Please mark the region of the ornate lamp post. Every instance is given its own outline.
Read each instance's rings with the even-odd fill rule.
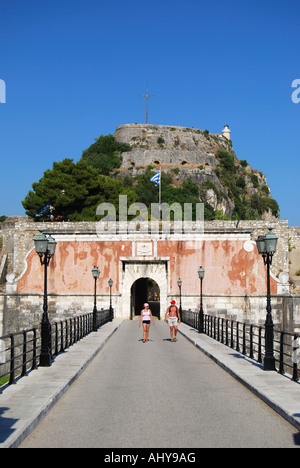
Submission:
[[[180,278],[178,281],[178,285],[180,292],[180,304],[179,309],[181,320],[182,318],[182,295],[181,293],[182,281]]]
[[[92,274],[95,282],[94,293],[94,300],[93,319],[93,331],[97,331],[97,281],[100,275],[100,271],[95,265],[94,268],[92,270]]]
[[[54,255],[56,246],[56,242],[55,239],[42,233],[40,233],[34,237],[35,249],[40,258],[41,265],[44,266],[44,292],[43,313],[41,325],[41,344],[40,367],[50,367],[51,365],[52,354],[51,351],[51,325],[49,320],[48,311],[47,277],[47,269],[50,263],[51,259]]]
[[[270,287],[270,266],[272,263],[272,258],[276,251],[277,247],[278,237],[273,233],[271,228],[269,231],[265,236],[259,236],[256,242],[258,251],[263,257],[264,263],[267,267],[267,308],[266,306],[267,313],[265,325],[265,349],[264,370],[269,371],[276,370],[275,364],[274,349],[274,326],[272,316],[271,300]]]
[[[199,333],[204,333],[204,322],[203,303],[203,281],[205,273],[205,271],[201,266],[198,271],[198,275],[200,280],[200,303],[199,318],[199,322],[198,329]]]
[[[108,282],[110,289],[110,309],[109,307],[110,315],[110,321],[113,321],[113,316],[112,299],[112,292],[113,280],[111,279],[110,278]]]

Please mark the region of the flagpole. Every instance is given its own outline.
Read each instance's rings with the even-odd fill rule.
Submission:
[[[160,177],[159,192],[159,219],[161,219],[161,190],[162,180],[161,165],[160,167]]]

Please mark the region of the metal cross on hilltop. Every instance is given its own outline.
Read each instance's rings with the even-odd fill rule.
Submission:
[[[147,94],[145,95],[138,95],[141,97],[145,97],[146,99],[146,124],[148,124],[148,103],[149,97],[157,96],[155,95],[149,95],[148,90],[148,82],[147,84]]]

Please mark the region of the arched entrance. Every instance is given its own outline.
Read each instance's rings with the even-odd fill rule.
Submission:
[[[120,257],[120,316],[126,319],[133,319],[132,306],[132,298],[135,294],[133,295],[132,287],[136,281],[142,278],[150,278],[156,282],[160,290],[160,308],[163,315],[168,306],[169,276],[170,269],[169,258],[158,258],[149,260],[136,258],[124,258]],[[143,298],[143,304],[145,301]]]
[[[135,317],[140,315],[140,312],[143,308],[143,303],[148,302],[153,315],[159,319],[160,319],[160,289],[157,283],[153,279],[149,278],[140,278],[134,282],[131,288],[131,319],[135,318]]]

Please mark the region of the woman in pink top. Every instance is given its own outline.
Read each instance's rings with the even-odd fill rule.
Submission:
[[[141,323],[143,323],[143,343],[144,343],[148,342],[149,332],[151,320],[154,326],[154,320],[148,303],[144,303],[144,308],[141,312],[139,327],[141,326]]]

